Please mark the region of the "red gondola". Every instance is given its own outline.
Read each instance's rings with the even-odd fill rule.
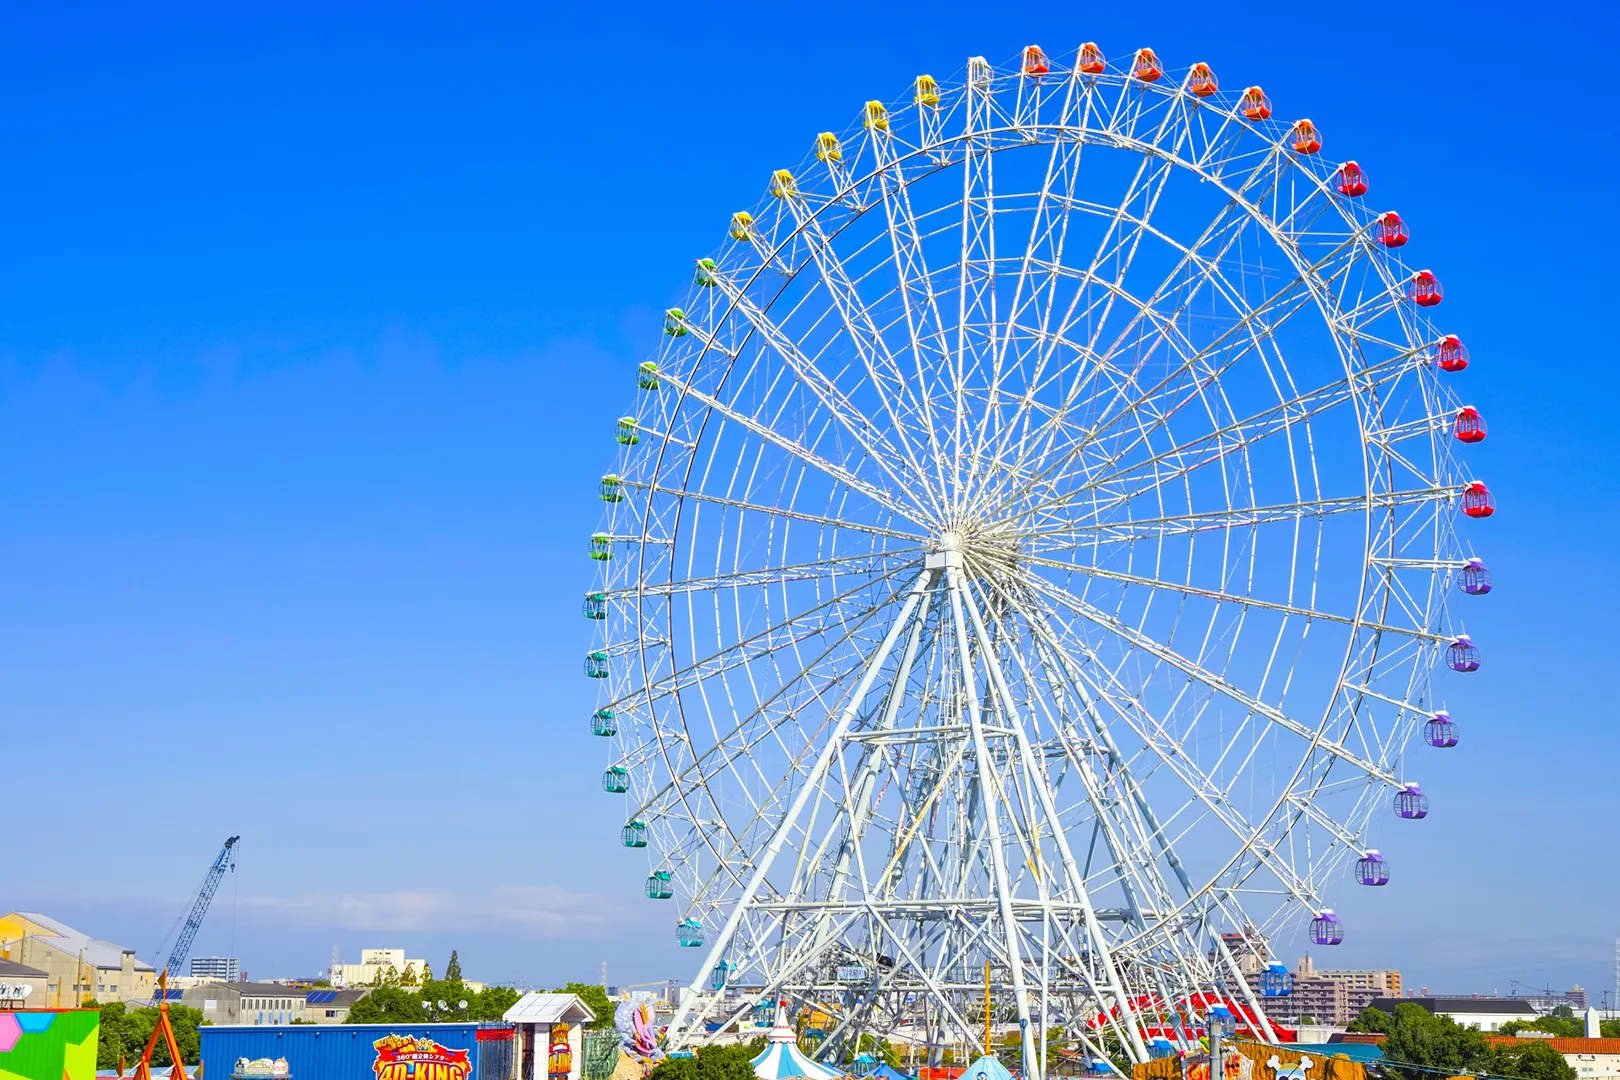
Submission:
[[[1153,82],[1159,79],[1163,73],[1162,65],[1154,52],[1151,48],[1142,48],[1137,51],[1133,67],[1133,76],[1142,82]]]
[[[1464,487],[1462,499],[1462,508],[1465,515],[1474,518],[1485,518],[1491,516],[1496,509],[1494,498],[1484,483],[1477,481],[1470,481]]]
[[[1431,307],[1440,304],[1443,298],[1443,290],[1439,281],[1430,270],[1425,269],[1417,272],[1409,279],[1409,296],[1414,303],[1422,307]]]
[[[1038,45],[1030,45],[1025,48],[1023,56],[1023,71],[1025,75],[1038,77],[1048,74],[1050,70],[1050,65],[1047,57]]]
[[[1487,434],[1487,427],[1480,413],[1473,406],[1464,406],[1456,412],[1453,429],[1454,438],[1464,443],[1472,444],[1484,441]]]
[[[1340,166],[1336,175],[1336,186],[1340,193],[1348,197],[1359,197],[1365,194],[1369,187],[1369,179],[1365,171],[1355,161],[1347,161]]]
[[[1246,89],[1239,104],[1240,111],[1245,118],[1253,122],[1258,122],[1269,118],[1272,114],[1272,107],[1271,103],[1260,86],[1252,86]]]
[[[1188,91],[1199,97],[1210,97],[1218,91],[1218,82],[1212,70],[1207,63],[1199,62],[1193,65],[1189,73],[1187,85]]]
[[[1374,236],[1378,243],[1390,248],[1400,247],[1407,243],[1410,238],[1409,231],[1405,223],[1395,211],[1389,211],[1380,215],[1376,220],[1374,226]]]
[[[1078,70],[1084,74],[1101,74],[1105,69],[1105,60],[1098,46],[1091,42],[1087,42],[1082,45],[1079,55]]]
[[[1470,356],[1467,349],[1456,335],[1447,335],[1442,341],[1437,357],[1437,366],[1443,371],[1454,373],[1468,368]]]
[[[1295,122],[1291,131],[1291,138],[1293,149],[1300,154],[1313,154],[1320,150],[1322,143],[1320,134],[1310,119],[1303,119]]]

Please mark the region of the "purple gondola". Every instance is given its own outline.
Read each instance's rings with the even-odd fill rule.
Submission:
[[[1340,944],[1343,939],[1342,925],[1332,909],[1323,909],[1312,919],[1310,930],[1313,943],[1326,946]]]
[[[1489,593],[1493,586],[1492,576],[1483,561],[1477,558],[1468,558],[1458,576],[1458,587],[1464,593],[1470,595],[1484,595]]]
[[[1397,816],[1404,819],[1422,819],[1428,815],[1428,800],[1421,790],[1420,786],[1414,783],[1408,783],[1395,797],[1394,806]]]
[[[1464,673],[1479,671],[1481,658],[1480,650],[1467,635],[1463,634],[1456,637],[1449,646],[1447,652],[1447,663],[1452,670]]]
[[[1376,849],[1368,849],[1356,865],[1356,878],[1359,884],[1374,887],[1387,885],[1389,877],[1386,861]]]
[[[1424,736],[1429,745],[1438,748],[1451,748],[1457,746],[1459,739],[1458,728],[1446,711],[1442,710],[1435,713],[1425,725]]]

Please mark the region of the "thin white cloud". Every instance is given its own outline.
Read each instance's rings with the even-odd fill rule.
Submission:
[[[503,931],[544,939],[602,937],[615,928],[625,916],[618,904],[599,895],[573,892],[553,885],[506,885],[475,893],[449,890],[405,890],[365,893],[333,893],[307,892],[288,897],[263,896],[241,897],[240,906],[258,919],[343,930],[389,932],[460,931]]]

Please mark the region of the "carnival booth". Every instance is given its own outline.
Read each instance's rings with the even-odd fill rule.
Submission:
[[[594,1014],[576,994],[528,992],[504,1014],[503,1019],[515,1026],[517,1043],[516,1052],[519,1080],[581,1080],[583,1073],[584,1043],[584,1025],[597,1019]]]

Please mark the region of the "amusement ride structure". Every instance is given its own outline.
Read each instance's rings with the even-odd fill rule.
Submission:
[[[1492,495],[1459,456],[1487,433],[1480,412],[1458,400],[1469,354],[1440,315],[1441,281],[1403,259],[1421,248],[1421,229],[1378,207],[1367,168],[1326,158],[1322,131],[1274,107],[1260,86],[1224,91],[1206,63],[1172,70],[1148,48],[1111,60],[1089,43],[1066,63],[1032,45],[1006,68],[973,57],[955,82],[920,75],[900,101],[868,101],[851,128],[808,138],[806,160],[770,174],[759,202],[732,215],[721,246],[695,262],[689,296],[664,316],[662,348],[638,370],[634,409],[617,421],[618,462],[600,484],[606,515],[588,550],[599,575],[583,606],[597,636],[584,665],[601,690],[590,728],[611,748],[602,786],[625,803],[620,842],[648,858],[647,898],[668,903],[677,943],[695,950],[696,974],[667,1035],[670,1049],[693,1045],[756,1008],[725,993],[740,984],[826,1018],[823,1058],[903,1028],[979,1048],[981,980],[990,964],[1004,1017],[1017,1020],[1024,1076],[1044,1076],[1051,1027],[1103,1058],[1145,1060],[1157,1043],[1189,1047],[1214,1004],[1268,1042],[1292,1037],[1267,1015],[1289,980],[1266,943],[1298,933],[1325,947],[1352,933],[1333,912],[1334,895],[1391,879],[1368,826],[1427,815],[1422,756],[1459,741],[1431,672],[1478,670],[1480,654],[1454,609],[1491,589],[1490,573],[1458,531],[1495,510]]]

